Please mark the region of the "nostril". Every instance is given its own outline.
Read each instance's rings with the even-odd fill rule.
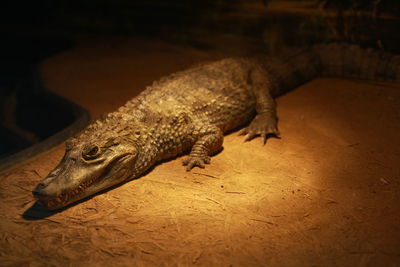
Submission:
[[[32,192],[33,195],[37,197],[45,195],[43,194],[43,190],[46,186],[46,185],[42,183],[39,183]]]
[[[42,196],[42,193],[35,188],[32,192],[33,196],[38,197]]]
[[[43,183],[39,183],[36,187],[36,189],[41,190],[45,188],[47,186]]]

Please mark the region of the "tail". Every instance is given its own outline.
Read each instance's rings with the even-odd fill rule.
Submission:
[[[267,65],[268,68],[276,80],[279,90],[276,95],[281,94],[313,79],[320,76],[350,78],[374,81],[379,81],[400,82],[400,56],[372,49],[363,49],[356,45],[336,43],[326,44],[316,45],[306,49],[277,58],[271,59]]]

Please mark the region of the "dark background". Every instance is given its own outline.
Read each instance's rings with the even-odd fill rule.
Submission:
[[[398,18],[400,7],[399,1],[393,0],[305,0],[301,1],[269,0],[176,0],[172,1],[152,0],[117,0],[113,1],[103,0],[85,0],[81,1],[53,0],[41,1],[5,1],[0,10],[1,32],[20,36],[25,34],[40,35],[57,35],[71,39],[98,34],[129,35],[134,36],[138,35],[165,39],[177,42],[186,42],[216,34],[240,34],[260,38],[266,29],[272,24],[291,24],[286,30],[286,42],[293,44],[308,43],[318,41],[342,40],[373,45],[379,40],[384,43],[381,48],[390,49],[396,49],[392,43],[399,41],[395,29],[398,25]],[[38,57],[43,55],[44,51],[36,51]],[[292,20],[297,21],[291,25]]]

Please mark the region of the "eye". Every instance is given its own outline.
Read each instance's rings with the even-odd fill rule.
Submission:
[[[92,160],[97,158],[100,154],[100,148],[98,146],[94,145],[95,146],[90,146],[83,150],[82,157],[86,160]]]

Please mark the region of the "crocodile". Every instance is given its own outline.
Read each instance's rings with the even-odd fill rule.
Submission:
[[[143,174],[158,162],[186,153],[189,155],[182,162],[188,171],[195,167],[203,168],[210,163],[211,156],[221,150],[223,142],[223,134],[245,125],[238,133],[244,136],[244,142],[259,136],[263,145],[269,137],[279,137],[277,112],[274,98],[304,83],[321,76],[339,77],[400,82],[400,57],[381,51],[360,48],[356,45],[333,43],[316,45],[289,53],[282,56],[262,56],[251,58],[228,58],[213,62],[199,65],[167,76],[157,81],[117,110],[98,119],[77,135],[67,141],[65,154],[58,166],[33,189],[32,193],[45,208],[52,210],[59,209],[121,183],[137,178]]]

